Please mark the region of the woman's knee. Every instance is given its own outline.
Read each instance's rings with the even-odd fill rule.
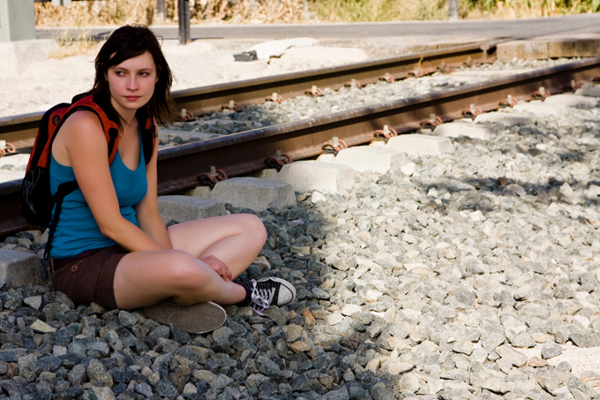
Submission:
[[[244,231],[250,234],[257,242],[261,243],[261,247],[265,243],[267,236],[266,228],[260,218],[254,215],[250,214],[238,214],[242,219],[243,223]]]
[[[168,265],[166,267],[168,278],[172,285],[179,290],[199,290],[205,285],[208,278],[203,267],[198,260],[188,253],[184,251],[175,250],[169,253]]]

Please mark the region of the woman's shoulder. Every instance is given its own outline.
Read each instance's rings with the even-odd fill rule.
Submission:
[[[86,110],[79,110],[74,112],[64,121],[61,131],[77,132],[78,136],[80,134],[88,135],[87,134],[103,133],[102,123],[98,117],[94,112]]]

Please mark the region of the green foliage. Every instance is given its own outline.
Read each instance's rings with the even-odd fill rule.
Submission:
[[[325,20],[351,22],[366,22],[389,21],[406,19],[404,14],[404,4],[396,0],[314,0],[311,6],[312,10],[316,13],[319,18]],[[435,0],[439,2],[445,0]]]
[[[487,11],[491,10],[494,6],[495,4],[495,0],[481,0],[483,8]]]
[[[418,11],[414,18],[414,19],[419,20],[436,20],[445,19],[447,15],[447,6],[445,0],[419,0],[419,6]]]
[[[508,7],[515,6],[520,6],[533,9],[539,8],[543,8],[547,10],[555,10],[556,13],[563,14],[571,10],[581,12],[585,12],[589,11],[596,12],[600,10],[600,0],[468,0],[470,3],[470,8],[475,9],[479,8],[485,11],[490,11],[498,7],[498,3],[502,3]]]

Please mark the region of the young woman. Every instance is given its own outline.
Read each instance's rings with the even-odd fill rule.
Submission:
[[[216,304],[254,305],[258,313],[273,304],[286,305],[295,298],[295,290],[291,284],[277,277],[238,283],[233,282],[253,261],[266,242],[266,230],[260,220],[253,215],[239,214],[216,217],[175,225],[166,229],[157,209],[157,147],[147,162],[142,151],[142,131],[139,110],[144,109],[158,124],[168,125],[174,117],[170,91],[172,75],[155,36],[148,28],[141,26],[126,26],[116,30],[102,47],[95,61],[96,77],[91,93],[107,114],[117,116],[120,125],[117,155],[112,164],[108,163],[108,146],[101,122],[94,112],[83,110],[75,112],[64,122],[51,147],[51,189],[54,194],[59,184],[76,179],[80,188],[65,197],[56,227],[50,255],[53,267],[52,281],[55,287],[65,293],[76,303],[96,302],[106,307],[129,309],[145,307],[148,316],[164,323],[172,323],[195,334],[210,331],[222,325],[226,317],[224,310]]]

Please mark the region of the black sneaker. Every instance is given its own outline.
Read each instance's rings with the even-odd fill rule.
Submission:
[[[144,312],[148,318],[160,323],[167,325],[173,325],[193,334],[200,334],[209,332],[221,327],[224,323],[227,317],[225,310],[220,306],[212,302],[199,303],[189,306],[185,306],[179,305],[170,300],[165,300],[153,306],[144,308]]]
[[[282,306],[289,304],[296,298],[296,291],[292,284],[281,278],[270,277],[257,280],[259,281],[253,279],[243,283],[250,291],[251,295],[251,304],[255,312],[264,317],[264,311],[270,307],[271,305]]]

